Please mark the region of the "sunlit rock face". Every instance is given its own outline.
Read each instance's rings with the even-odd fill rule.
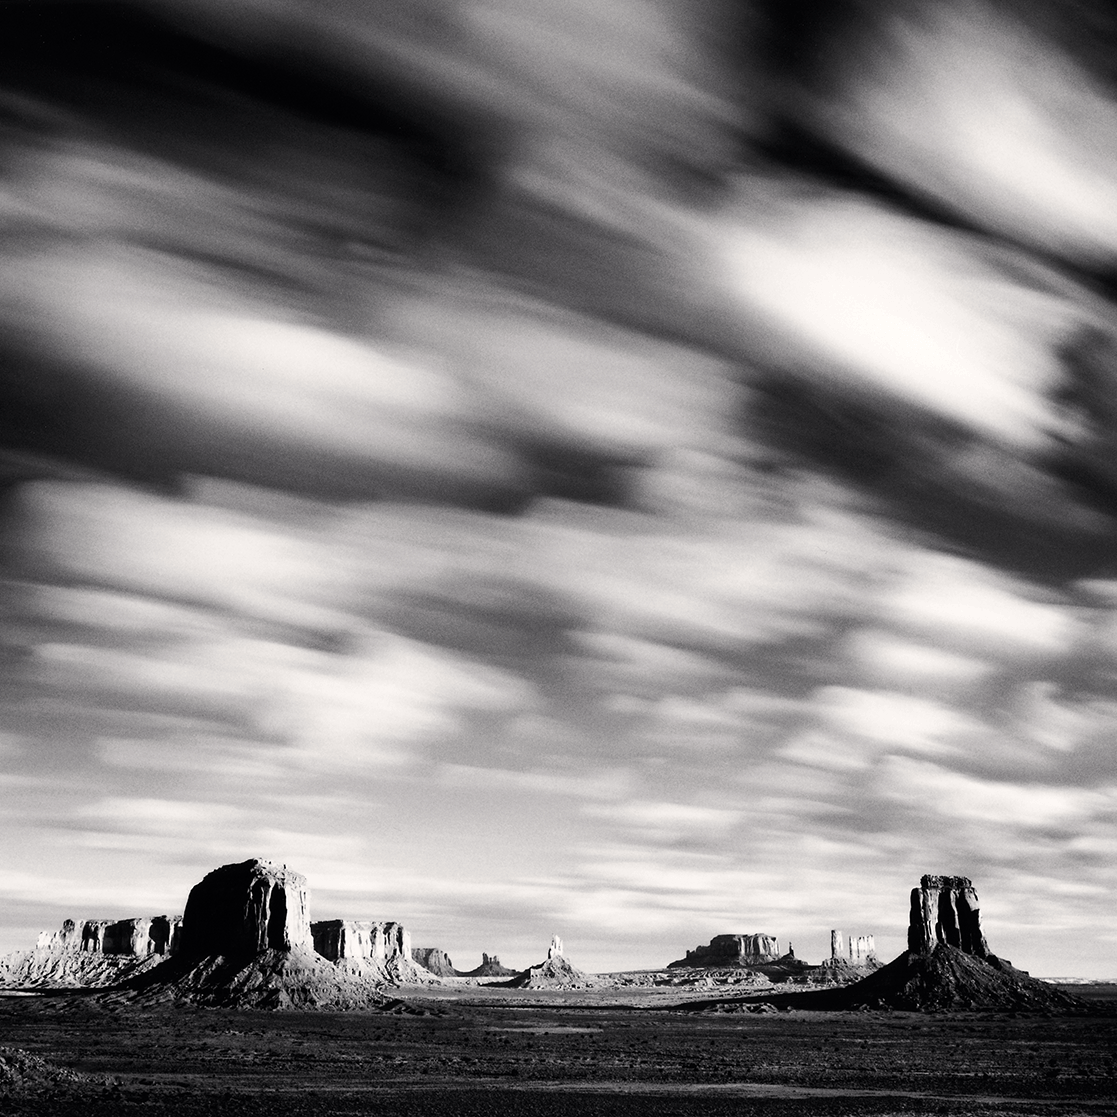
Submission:
[[[924,875],[918,888],[912,889],[908,936],[908,950],[914,953],[929,953],[938,945],[946,945],[980,958],[987,958],[990,953],[981,929],[978,897],[969,877]]]
[[[670,966],[706,966],[710,967],[760,964],[777,961],[780,956],[778,938],[763,934],[751,934],[737,935],[727,934],[714,937],[709,944],[687,951],[686,958],[670,963]]]
[[[838,930],[831,930],[831,954],[829,962],[833,965],[844,963],[855,965],[864,965],[877,960],[874,935],[850,936],[847,944],[842,932]]]
[[[59,930],[55,932],[40,932],[36,944],[36,950],[58,950],[77,949],[80,942],[80,932],[74,920],[66,919]]]
[[[874,935],[849,936],[849,960],[856,965],[863,964],[876,959]]]
[[[410,932],[401,924],[392,921],[384,922],[345,920],[315,921],[311,926],[313,945],[316,952],[328,960],[333,962],[349,960],[385,962],[401,958],[409,962],[413,955]]]
[[[58,932],[41,932],[35,948],[41,951],[58,951],[127,956],[141,958],[151,955],[169,955],[177,949],[182,919],[159,914],[151,917],[138,917],[116,921],[104,920],[87,920],[80,923],[67,918]]]
[[[547,957],[551,959],[558,956],[562,956],[564,952],[562,940],[556,933],[552,938]]]
[[[238,864],[223,866],[210,873],[190,891],[183,918],[182,933],[182,953],[199,956],[258,953],[268,950],[290,951],[298,949],[313,950],[313,944],[309,916],[309,893],[305,877],[289,868],[254,859]]]
[[[413,948],[411,954],[412,960],[425,969],[437,976],[446,977],[458,976],[458,972],[454,966],[451,958],[441,948]]]

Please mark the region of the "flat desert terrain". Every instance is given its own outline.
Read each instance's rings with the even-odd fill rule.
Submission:
[[[103,996],[0,997],[0,1042],[78,1076],[29,1071],[31,1083],[0,1094],[0,1114],[270,1114],[481,1115],[734,1114],[861,1115],[1117,1115],[1117,985],[1074,988],[1098,1007],[1098,1015],[1035,1016],[973,1012],[946,1013],[693,1010],[679,990],[595,990],[575,993],[483,988],[407,989],[381,1010],[350,1013],[225,1011],[170,1007],[140,1009]]]

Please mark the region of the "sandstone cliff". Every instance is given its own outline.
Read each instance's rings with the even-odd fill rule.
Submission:
[[[223,866],[206,875],[190,892],[184,913],[181,941],[182,954],[193,957],[252,954],[268,950],[314,952],[309,916],[309,893],[305,876],[285,867],[254,859],[242,863]]]
[[[373,1006],[385,1000],[378,990],[386,978],[382,971],[350,973],[348,960],[360,963],[376,942],[375,925],[334,921],[320,930],[320,939],[336,956],[329,961],[316,951],[309,916],[309,893],[304,876],[288,868],[255,859],[215,869],[190,891],[184,915],[180,951],[164,965],[121,984],[118,996],[144,1003],[185,1002],[209,1006],[335,1008]]]
[[[414,962],[436,976],[441,977],[455,977],[464,976],[457,971],[448,955],[439,948],[412,948],[411,955]]]
[[[0,987],[50,988],[55,987],[99,987],[108,986],[152,967],[174,952],[177,947],[182,918],[161,915],[115,921],[66,919],[58,931],[41,933],[33,950],[16,952],[0,959]]]
[[[831,968],[840,967],[875,968],[879,965],[873,935],[850,936],[847,943],[840,930],[831,930],[831,956],[822,966]]]
[[[908,950],[917,953],[929,953],[938,945],[946,945],[982,959],[990,953],[980,925],[980,907],[976,891],[968,877],[924,875],[918,888],[912,889],[908,936]]]
[[[687,951],[685,958],[669,963],[669,968],[690,967],[724,968],[735,966],[747,966],[777,962],[781,957],[777,937],[761,934],[744,934],[736,935],[727,934],[716,936],[706,945]]]
[[[343,970],[371,978],[397,983],[430,981],[432,975],[414,961],[410,934],[403,925],[393,921],[382,922],[346,920],[315,921],[311,926],[314,946],[317,953]]]

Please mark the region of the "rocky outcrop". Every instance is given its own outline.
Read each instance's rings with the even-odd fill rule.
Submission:
[[[930,953],[937,945],[946,945],[978,958],[986,958],[990,952],[980,926],[980,907],[977,894],[969,878],[957,876],[924,875],[918,888],[912,889],[908,934],[908,951],[915,953]]]
[[[81,932],[73,919],[65,919],[60,929],[55,932],[44,931],[38,935],[35,950],[58,951],[79,948],[81,941]]]
[[[419,970],[411,960],[410,935],[402,925],[392,922],[334,920],[309,922],[309,894],[304,876],[288,868],[256,859],[215,869],[190,891],[183,920],[182,947],[170,964],[128,983],[122,993],[146,1003],[186,1002],[208,1006],[334,1008],[372,1006],[384,1000],[378,990],[387,982],[410,981]]]
[[[850,936],[847,944],[841,930],[831,930],[831,957],[823,965],[831,967],[844,966],[864,967],[878,965],[873,935]]]
[[[350,971],[394,981],[408,981],[429,978],[430,974],[415,967],[410,932],[400,923],[389,921],[383,922],[344,920],[315,921],[311,926],[314,949],[319,955]]]
[[[509,981],[497,983],[501,986],[511,988],[548,989],[579,989],[592,988],[598,983],[578,969],[565,957],[561,940],[556,934],[552,940],[546,960],[519,973]]]
[[[177,949],[181,918],[160,915],[114,921],[66,919],[58,931],[41,933],[33,950],[13,953],[0,960],[0,986],[35,988],[64,987],[100,987],[110,985],[136,974],[169,957]]]
[[[509,977],[514,976],[519,972],[502,964],[496,954],[490,956],[483,952],[481,965],[476,968],[461,975],[467,977]]]
[[[270,950],[314,950],[309,918],[309,893],[305,876],[285,867],[254,859],[242,863],[223,866],[210,873],[190,891],[183,917],[181,952],[191,957],[251,955]]]
[[[431,973],[440,977],[455,977],[462,976],[455,968],[449,956],[439,948],[412,948],[411,955],[413,961]]]
[[[700,946],[687,952],[685,958],[669,963],[669,968],[689,966],[694,967],[723,968],[735,966],[747,966],[777,962],[781,956],[777,937],[761,934],[745,934],[737,935],[725,934],[714,937],[707,946]]]
[[[911,894],[908,950],[860,980],[841,988],[771,996],[766,999],[778,1007],[826,1010],[878,1008],[912,1011],[945,1011],[1086,1012],[1087,1005],[1052,985],[1034,978],[991,953],[981,931],[977,895],[969,878],[925,875]],[[718,1003],[710,1001],[693,1007],[707,1008]],[[832,936],[832,951],[841,941]]]

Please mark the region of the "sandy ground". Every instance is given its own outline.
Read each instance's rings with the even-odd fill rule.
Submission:
[[[766,1014],[691,1012],[679,1007],[694,991],[654,990],[560,992],[458,988],[400,990],[398,1001],[377,1012],[245,1012],[174,1008],[140,1011],[86,997],[0,997],[0,1041],[92,1078],[84,1084],[62,1083],[0,1097],[0,1114],[379,1114],[543,1115],[576,1114],[867,1114],[1117,1115],[1117,986],[1076,989],[1110,1012],[1087,1016],[1020,1016],[986,1013],[924,1015],[894,1012],[820,1013],[793,1010]]]

